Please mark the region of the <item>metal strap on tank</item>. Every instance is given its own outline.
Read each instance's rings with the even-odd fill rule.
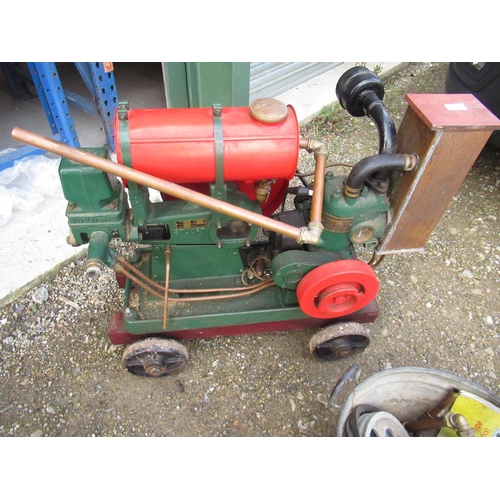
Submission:
[[[129,107],[128,102],[120,102],[118,106],[117,113],[119,125],[121,141],[122,160],[124,165],[132,167],[130,146],[130,142],[128,122],[128,117]]]
[[[219,104],[212,104],[212,112],[214,127],[215,158],[216,161],[215,184],[212,190],[212,196],[225,201],[226,197],[226,187],[224,183],[224,165],[223,144],[222,113],[222,106]]]
[[[120,102],[117,111],[120,132],[122,159],[123,165],[133,168],[132,165],[129,129],[128,118],[129,106],[128,102]],[[144,225],[147,219],[147,215],[145,207],[145,194],[137,184],[129,181],[127,184],[129,192],[129,196],[132,207],[134,218],[138,226],[139,225]]]

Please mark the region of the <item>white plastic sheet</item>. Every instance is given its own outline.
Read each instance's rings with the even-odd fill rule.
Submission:
[[[43,155],[37,155],[24,158],[15,162],[14,166],[0,171],[0,227],[6,226],[17,211],[29,213],[35,211],[40,204],[48,197],[59,196],[62,191],[58,176],[58,169],[60,158],[53,158]]]

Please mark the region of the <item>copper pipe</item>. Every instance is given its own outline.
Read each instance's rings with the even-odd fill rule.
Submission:
[[[139,285],[140,286],[149,293],[154,296],[160,299],[160,300],[164,300],[164,295],[158,292],[146,284],[142,282],[135,276],[127,270],[126,269],[117,267],[121,273],[122,273],[131,281]]]
[[[325,181],[326,161],[327,157],[321,154],[316,157],[316,167],[314,177],[313,197],[312,198],[311,204],[310,221],[321,222],[322,218],[323,204]]]
[[[239,298],[245,296],[251,295],[265,289],[275,285],[274,279],[269,281],[260,283],[259,285],[252,289],[243,288],[244,291],[235,293],[215,296],[198,297],[182,298],[168,298],[172,302],[198,302],[216,300],[224,300],[230,298]]]
[[[459,394],[459,390],[456,388],[451,388],[437,405],[433,408],[422,415],[417,421],[410,424],[413,427],[406,429],[412,431],[416,436],[420,436],[420,430],[427,430],[436,427],[426,427],[427,424],[421,424],[421,422],[427,422],[432,421],[436,424],[441,414],[445,410],[449,410],[453,402]],[[383,255],[376,264],[377,265],[384,257]]]
[[[311,205],[310,221],[321,223],[322,215],[325,180],[326,166],[326,162],[328,154],[326,146],[321,142],[311,139],[299,138],[299,147],[306,150],[311,153],[314,152],[314,156],[316,161],[316,165],[314,173],[314,182],[313,195]]]
[[[124,266],[131,271],[136,273],[138,276],[149,284],[157,288],[160,292],[164,292],[165,288],[161,285],[153,280],[143,273],[137,268],[131,264],[124,258],[121,256],[117,256],[116,261],[120,263],[123,267]]]
[[[229,292],[233,292],[242,293],[251,290],[260,289],[263,284],[274,282],[273,278],[269,278],[269,279],[261,282],[254,285],[242,287],[215,288],[207,289],[176,289],[170,288],[170,292],[177,294],[195,294],[208,293]],[[186,300],[191,300],[190,298]]]
[[[427,419],[412,422],[408,422],[404,424],[404,428],[409,432],[415,433],[419,433],[423,431],[439,429],[447,426],[446,422],[443,416],[439,418]]]
[[[451,388],[443,399],[443,400],[438,403],[438,405],[428,412],[424,418],[434,418],[438,417],[443,410],[448,409],[458,396],[460,392],[457,388]]]
[[[210,288],[198,289],[176,289],[169,287],[169,292],[177,294],[190,294],[207,293],[230,292],[238,292],[256,289],[261,287],[264,280],[263,281],[254,285],[250,285],[243,287]],[[123,267],[118,266],[114,267],[122,273],[125,266],[130,272],[126,276],[132,276],[135,278],[131,281],[138,282],[138,278],[155,287],[163,294],[165,290],[165,287],[154,281],[122,257],[119,255],[116,259]],[[271,277],[269,280],[265,280],[266,283],[274,280]],[[134,277],[133,273],[137,274]]]
[[[302,149],[308,149],[309,139],[300,137],[302,138],[299,139],[299,148]]]
[[[378,258],[378,254],[374,253],[371,259],[368,263],[368,265],[374,269],[378,267],[381,264],[385,257],[385,255],[383,255]]]
[[[96,155],[26,130],[15,126],[10,135],[15,139],[55,154],[125,179],[175,197],[198,205],[213,211],[227,215],[236,219],[244,221],[283,235],[288,236],[296,240],[302,239],[307,228],[298,228],[220,200],[176,184],[116,163]]]
[[[166,330],[167,326],[167,321],[168,301],[169,297],[168,296],[169,288],[170,266],[170,256],[171,250],[168,245],[165,250],[166,265],[165,272],[165,289],[164,296],[163,319],[163,330]]]
[[[475,434],[474,429],[471,428],[467,420],[463,415],[450,412],[446,412],[443,416],[430,419],[425,419],[413,422],[408,422],[404,424],[406,430],[415,434],[415,436],[420,436],[421,431],[434,430],[445,427],[447,427],[455,431],[459,437],[474,437]]]
[[[268,288],[275,285],[275,281],[271,279],[269,280],[250,287],[241,287],[233,293],[214,296],[200,297],[178,298],[168,297],[169,302],[197,302],[217,300],[222,300],[230,298],[237,298],[254,294],[259,292],[264,289]],[[125,276],[152,295],[163,301],[165,296],[141,281],[129,271],[123,268],[119,269]],[[179,292],[190,293],[197,293],[197,290],[179,290]],[[211,292],[219,292],[223,289],[212,289]],[[175,293],[173,289],[168,290],[173,293]]]

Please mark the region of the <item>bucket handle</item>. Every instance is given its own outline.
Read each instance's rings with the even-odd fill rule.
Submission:
[[[332,390],[328,401],[328,405],[329,409],[338,408],[342,406],[335,403],[335,399],[336,399],[342,387],[346,382],[348,380],[354,376],[354,380],[356,384],[358,384],[360,373],[361,375],[361,366],[355,362],[354,364],[350,366],[342,376],[341,376]]]

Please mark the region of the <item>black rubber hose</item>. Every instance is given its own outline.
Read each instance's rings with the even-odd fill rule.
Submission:
[[[410,170],[414,169],[418,163],[418,156],[414,154],[379,154],[367,157],[355,165],[347,178],[344,193],[348,196],[353,198],[358,196],[367,178],[376,172],[380,172],[385,178],[390,171]]]
[[[379,135],[379,154],[391,154],[396,152],[397,142],[396,127],[394,121],[383,103],[372,92],[363,99],[363,103],[365,108],[366,114],[373,122],[377,127]]]
[[[362,100],[366,116],[370,118],[377,128],[379,136],[379,154],[391,154],[395,153],[397,146],[397,137],[395,124],[387,109],[375,93],[368,91]],[[382,181],[386,179],[387,173],[381,171],[377,171],[370,177],[376,181]]]

